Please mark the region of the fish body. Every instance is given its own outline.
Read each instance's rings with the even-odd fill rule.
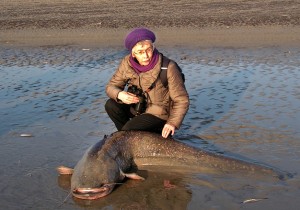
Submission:
[[[120,131],[114,133],[109,136],[105,136],[103,140],[98,142],[87,150],[82,158],[77,164],[73,170],[65,170],[66,174],[72,172],[71,183],[71,190],[74,196],[81,199],[98,199],[111,193],[115,186],[121,182],[125,177],[143,180],[143,178],[136,174],[131,172],[139,167],[147,165],[155,165],[173,167],[180,167],[192,169],[201,172],[234,173],[240,173],[244,175],[259,174],[266,176],[276,177],[278,179],[283,179],[287,176],[285,173],[267,166],[245,161],[217,153],[215,153],[196,148],[170,138],[165,139],[158,134],[144,131]]]

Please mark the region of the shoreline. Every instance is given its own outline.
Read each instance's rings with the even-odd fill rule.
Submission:
[[[240,48],[275,47],[300,47],[300,26],[237,26],[228,27],[209,27],[198,29],[183,27],[157,28],[150,28],[156,33],[157,37],[156,45],[160,46],[181,46],[194,48],[201,47],[225,47]],[[13,29],[0,31],[0,42],[3,47],[35,47],[44,46],[67,45],[77,45],[81,47],[123,47],[123,39],[130,30],[123,28],[112,29],[108,28],[79,28],[75,29]]]

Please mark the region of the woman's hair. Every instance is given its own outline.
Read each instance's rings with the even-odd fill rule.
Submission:
[[[150,44],[154,49],[154,45],[152,41],[150,40],[143,40],[138,42],[133,46],[132,51],[133,52],[135,48],[135,47],[139,45],[139,46],[143,46],[147,44]]]

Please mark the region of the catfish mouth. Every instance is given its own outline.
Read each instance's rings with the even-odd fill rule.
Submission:
[[[115,184],[106,184],[98,188],[77,188],[72,191],[73,196],[79,199],[89,200],[93,200],[101,198],[111,193],[114,188]]]

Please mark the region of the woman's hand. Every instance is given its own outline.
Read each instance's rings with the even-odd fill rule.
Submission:
[[[170,135],[168,134],[174,135],[175,131],[175,126],[169,124],[165,124],[163,129],[162,132],[162,137],[166,138]]]
[[[128,104],[132,104],[137,103],[139,102],[139,98],[135,95],[131,93],[124,91],[120,91],[117,97],[117,98],[123,102],[123,103]]]

